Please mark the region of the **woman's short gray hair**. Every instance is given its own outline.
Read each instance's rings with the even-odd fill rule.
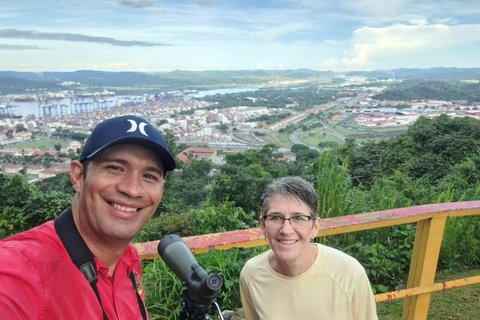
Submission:
[[[316,191],[310,183],[299,177],[285,177],[277,180],[266,186],[262,195],[261,200],[262,205],[261,210],[261,216],[267,215],[272,198],[278,195],[285,196],[292,196],[299,200],[303,201],[308,207],[310,211],[310,215],[314,218],[318,218],[318,200]]]

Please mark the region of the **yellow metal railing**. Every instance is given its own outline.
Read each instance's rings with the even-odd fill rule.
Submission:
[[[469,201],[467,202],[447,203],[419,206],[324,219],[323,220],[317,237],[321,237],[411,223],[417,223],[417,227],[408,280],[407,289],[375,295],[375,300],[379,302],[396,299],[405,298],[402,320],[422,320],[427,318],[430,303],[431,293],[444,290],[480,283],[480,276],[450,281],[443,283],[434,283],[435,275],[445,226],[447,218],[480,215],[480,201]],[[260,228],[182,238],[194,254],[204,253],[213,250],[228,250],[234,248],[248,248],[268,245]],[[135,244],[139,252],[141,259],[155,259],[160,258],[157,252],[158,240]]]

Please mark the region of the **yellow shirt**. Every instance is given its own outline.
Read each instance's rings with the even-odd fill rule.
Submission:
[[[305,272],[299,276],[289,277],[279,274],[272,269],[268,261],[269,250],[247,261],[241,272],[240,279],[240,290],[245,320],[290,320],[294,319],[303,320],[377,320],[376,307],[369,281],[364,269],[356,259],[338,250],[318,244],[318,255],[313,265]]]

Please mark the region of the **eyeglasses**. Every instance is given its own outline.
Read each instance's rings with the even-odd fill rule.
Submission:
[[[286,219],[287,220],[288,220],[293,228],[298,229],[307,228],[310,222],[313,218],[310,216],[302,215],[294,216],[289,218],[285,218],[281,216],[275,215],[266,215],[262,217],[265,221],[265,225],[267,228],[274,229],[280,229],[283,225]]]

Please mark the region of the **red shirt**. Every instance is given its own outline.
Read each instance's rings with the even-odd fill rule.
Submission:
[[[35,228],[0,241],[0,319],[44,319],[48,320],[61,319],[103,319],[103,313],[97,298],[92,288],[83,275],[72,262],[67,252],[55,231],[53,220]],[[141,285],[141,267],[138,253],[131,243],[117,264],[113,278],[108,275],[108,269],[100,260],[95,259],[98,275],[98,281],[97,285],[104,310],[109,320],[119,319],[132,320],[137,319],[141,320],[142,316],[138,305],[137,296],[129,276],[130,272],[134,271],[139,284],[138,292],[144,300],[145,294]]]

